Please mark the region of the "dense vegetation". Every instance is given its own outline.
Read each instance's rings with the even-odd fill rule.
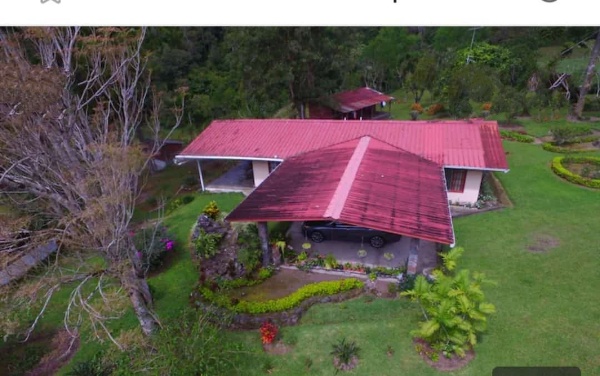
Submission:
[[[453,118],[479,114],[479,110],[472,107],[472,102],[494,101],[493,113],[503,112],[510,119],[522,114],[537,115],[544,109],[557,109],[566,106],[564,87],[548,90],[562,73],[569,73],[570,100],[574,103],[577,98],[576,88],[581,82],[593,42],[595,28],[540,27],[518,28],[492,27],[476,29],[456,27],[396,28],[265,27],[261,28],[154,28],[149,34],[145,47],[150,55],[154,85],[164,92],[167,102],[174,102],[185,92],[187,97],[187,113],[182,133],[191,137],[214,119],[223,118],[290,116],[302,117],[308,101],[318,99],[324,95],[366,85],[388,93],[403,87],[418,103],[427,91],[437,102],[444,103]],[[163,121],[168,122],[171,114],[164,112]],[[591,99],[588,107],[598,105]]]

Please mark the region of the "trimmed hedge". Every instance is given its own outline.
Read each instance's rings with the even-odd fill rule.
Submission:
[[[227,295],[213,291],[207,287],[201,286],[198,290],[205,299],[219,307],[226,308],[235,313],[245,313],[256,314],[285,311],[296,307],[305,300],[314,296],[323,296],[332,295],[347,291],[364,287],[364,283],[357,279],[351,278],[335,281],[327,281],[305,285],[290,295],[280,299],[265,301],[261,302],[257,301],[235,301]]]
[[[534,137],[529,135],[523,134],[517,132],[504,130],[500,130],[500,132],[501,138],[507,140],[520,142],[525,143],[533,143],[535,139]]]
[[[584,153],[593,152],[596,150],[583,150],[571,149],[554,145],[554,144],[547,142],[542,144],[542,148],[547,151],[555,153],[565,154],[580,153]]]
[[[600,179],[592,179],[583,177],[579,175],[573,173],[563,166],[562,162],[581,163],[589,163],[600,166],[600,157],[564,157],[555,157],[552,162],[552,169],[554,173],[568,181],[580,185],[591,188],[600,189]]]

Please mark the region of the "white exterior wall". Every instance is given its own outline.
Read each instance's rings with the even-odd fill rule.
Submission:
[[[258,161],[254,160],[252,162],[254,181],[254,186],[257,187],[268,177],[269,173],[269,162],[267,161]]]
[[[447,192],[448,199],[452,204],[456,203],[461,204],[474,204],[477,200],[479,195],[479,191],[482,179],[483,172],[478,170],[467,170],[467,173],[463,193],[453,192]]]

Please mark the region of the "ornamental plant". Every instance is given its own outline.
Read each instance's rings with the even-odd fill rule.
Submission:
[[[260,329],[261,339],[263,344],[272,344],[275,339],[278,333],[278,329],[276,325],[270,321],[268,320],[261,325]]]
[[[477,343],[479,335],[487,329],[487,317],[495,312],[495,306],[486,301],[481,285],[486,281],[482,273],[471,273],[467,270],[462,270],[455,272],[457,259],[462,255],[463,248],[456,248],[443,255],[444,270],[436,270],[432,273],[434,280],[430,283],[422,274],[416,278],[414,288],[400,294],[406,296],[420,305],[424,320],[419,323],[419,328],[411,332],[414,337],[419,338],[427,342],[431,348],[449,358],[456,354],[460,357],[464,357],[467,351],[473,348]]]
[[[420,114],[424,111],[422,105],[419,103],[413,103],[411,106],[410,110],[418,112]]]
[[[140,261],[144,270],[149,271],[156,269],[160,266],[165,255],[175,249],[175,241],[165,225],[160,225],[155,227],[147,227],[130,233],[137,251],[136,256]]]
[[[219,215],[220,211],[216,202],[216,201],[213,200],[206,205],[202,213],[214,220],[218,220],[217,219]]]

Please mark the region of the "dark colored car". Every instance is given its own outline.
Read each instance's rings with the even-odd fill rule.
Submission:
[[[378,230],[346,224],[334,221],[307,221],[302,224],[304,234],[314,242],[319,243],[325,240],[345,240],[367,242],[374,248],[380,248],[387,243],[401,240],[401,235],[393,234]]]

